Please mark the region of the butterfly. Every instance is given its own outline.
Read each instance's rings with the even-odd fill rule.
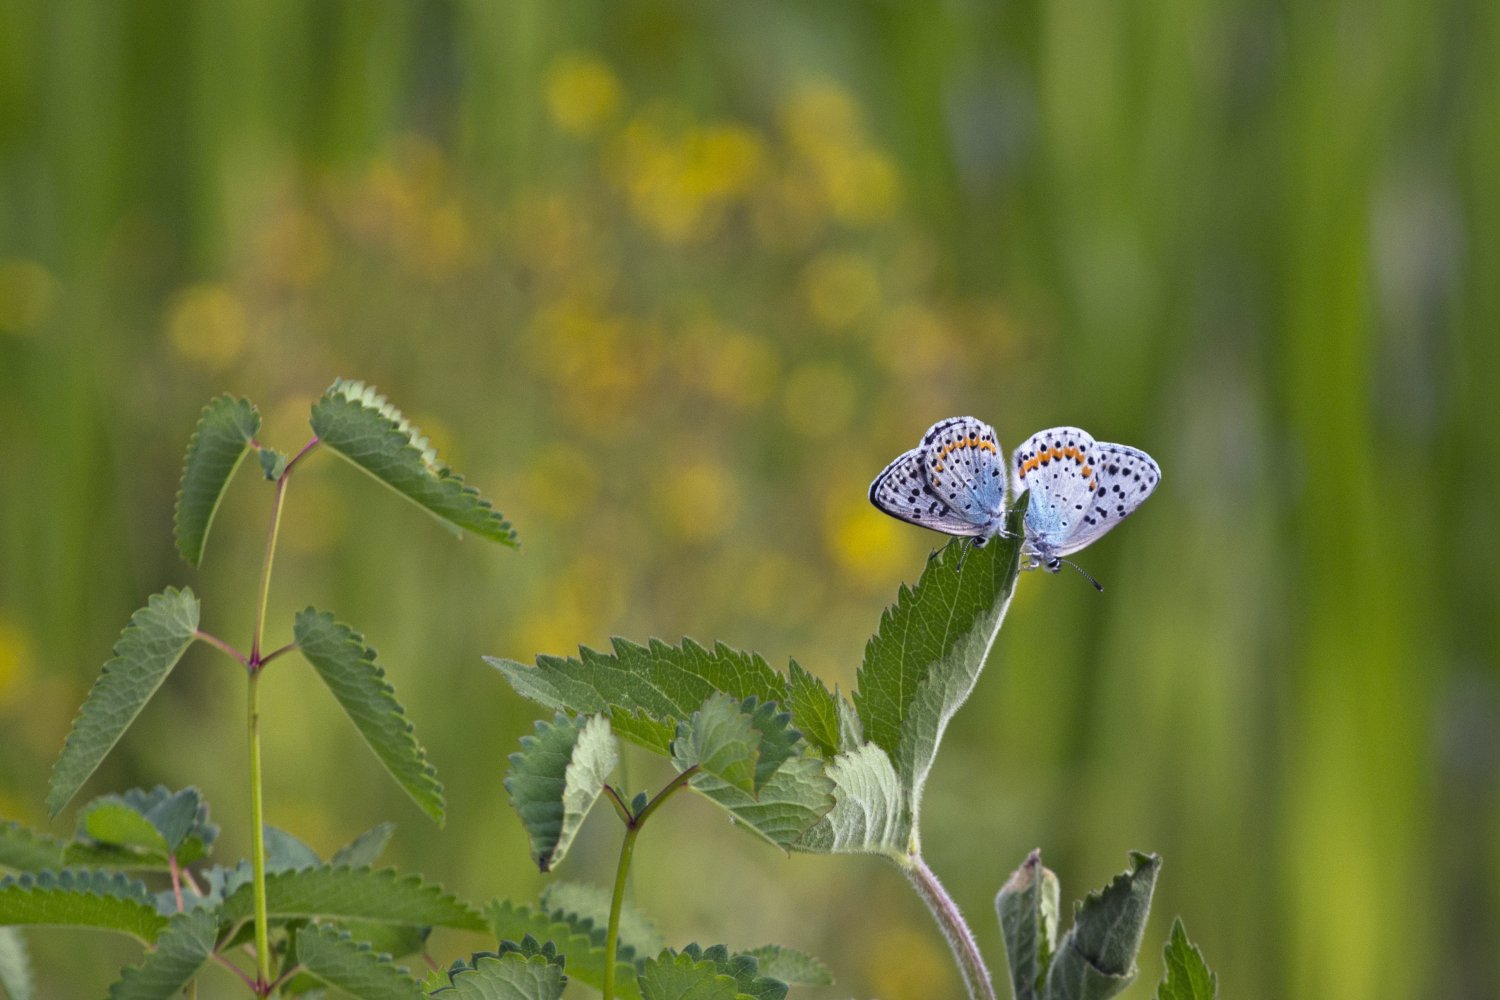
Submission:
[[[1088,433],[1073,427],[1051,428],[1032,435],[1013,454],[1007,476],[994,428],[970,416],[943,419],[927,431],[918,447],[900,455],[873,480],[868,494],[875,507],[901,520],[972,541],[976,547],[1004,532],[1007,493],[1032,492],[1024,522],[1022,549],[1026,567],[1059,572],[1065,556],[1087,546],[1140,506],[1160,482],[1160,467],[1147,453],[1128,446],[1096,442]]]

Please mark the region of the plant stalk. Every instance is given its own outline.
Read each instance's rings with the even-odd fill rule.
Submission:
[[[913,852],[908,854],[901,867],[939,925],[952,950],[962,975],[969,1000],[997,1000],[989,972],[982,959],[973,934],[956,905],[919,853]]]

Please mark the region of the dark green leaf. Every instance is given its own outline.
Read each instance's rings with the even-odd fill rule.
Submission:
[[[404,968],[397,967],[386,955],[374,951],[366,944],[355,941],[347,934],[327,926],[307,925],[297,933],[296,942],[298,960],[307,974],[328,985],[364,1000],[420,1000],[422,993],[417,983]]]
[[[568,978],[564,974],[564,962],[550,942],[545,946],[538,946],[534,938],[528,938],[519,946],[506,941],[499,953],[476,953],[468,963],[456,962],[447,972],[447,983],[430,991],[427,995],[447,1000],[559,1000]]]
[[[565,956],[568,976],[596,989],[602,988],[605,965],[605,926],[595,926],[590,920],[560,916],[501,900],[490,904],[484,911],[494,936],[503,941],[519,942],[529,935],[539,941],[555,943],[558,952]],[[626,958],[627,950],[621,949],[616,962],[616,996],[622,1000],[641,1000],[636,980],[636,967]]]
[[[1126,988],[1137,975],[1135,960],[1144,930],[1160,862],[1156,856],[1132,852],[1130,870],[1117,876],[1103,890],[1090,894],[1077,909],[1073,926],[1061,940],[1047,975],[1044,995],[1047,1000],[1105,1000]]]
[[[311,424],[321,443],[449,525],[515,548],[515,532],[496,509],[437,459],[435,452],[412,424],[383,397],[364,384],[340,379],[334,382],[312,409]]]
[[[20,871],[36,871],[60,867],[64,845],[59,841],[10,821],[0,822],[0,868],[8,868]]]
[[[0,925],[76,926],[127,933],[150,943],[168,921],[158,914],[145,884],[117,873],[70,869],[57,872],[50,871],[0,878]]]
[[[683,949],[683,954],[696,960],[713,962],[721,974],[731,977],[735,981],[738,994],[757,1000],[783,1000],[788,991],[787,984],[760,974],[758,960],[753,954],[745,953],[731,955],[725,945],[715,945],[705,949],[694,943]]]
[[[46,808],[54,817],[75,794],[131,724],[193,640],[199,622],[199,603],[190,589],[169,589],[150,598],[147,607],[136,611],[115,645],[113,658],[106,663],[83,704],[52,773]]]
[[[741,994],[734,977],[721,973],[717,964],[710,960],[697,960],[689,953],[678,954],[667,949],[660,957],[646,960],[640,975],[640,989],[643,1000],[738,1000]]]
[[[169,868],[169,856],[175,854],[179,864],[187,864],[206,856],[219,831],[208,819],[208,810],[195,789],[189,788],[174,793],[162,785],[149,791],[134,788],[120,795],[104,795],[90,802],[79,814],[78,841],[67,846],[65,857],[69,864],[154,870]]]
[[[1041,864],[1039,851],[1033,851],[1010,878],[997,896],[996,905],[1007,953],[1015,1000],[1037,1000],[1055,949],[1059,910],[1059,885],[1055,875]]]
[[[520,752],[509,755],[510,770],[504,782],[512,806],[520,817],[530,837],[533,859],[544,873],[561,862],[619,757],[607,715],[580,716],[572,720],[560,712],[553,722],[537,721],[534,735],[522,736]]]
[[[713,778],[752,797],[756,790],[756,765],[759,752],[760,732],[752,725],[750,716],[743,712],[739,699],[717,692],[707,698],[700,709],[688,719],[679,723],[673,746],[673,760],[680,772],[696,765],[702,771],[694,780]]]
[[[482,931],[487,925],[477,912],[438,886],[425,883],[416,875],[402,875],[392,868],[375,871],[366,868],[322,867],[270,873],[266,877],[267,909],[273,916],[359,920],[408,925],[430,925]],[[231,893],[222,905],[221,922],[231,924],[248,918],[253,912],[252,887],[246,883]]]
[[[168,1000],[177,996],[210,958],[214,950],[216,923],[211,911],[191,910],[175,915],[158,937],[154,948],[147,953],[141,965],[124,970],[120,979],[110,987],[109,1000]]]
[[[310,608],[298,613],[293,631],[297,644],[381,762],[412,799],[440,826],[444,819],[443,790],[424,754],[382,668],[375,663],[375,651],[364,645],[363,637],[346,626],[335,622],[331,615]]]
[[[839,695],[828,691],[821,681],[792,660],[789,664],[787,705],[792,715],[792,722],[817,752],[828,759],[839,751]]]
[[[199,566],[208,533],[226,487],[260,427],[260,417],[254,406],[246,399],[236,400],[226,394],[210,402],[204,409],[188,446],[175,513],[175,537],[179,552],[190,565]]]
[[[1200,951],[1188,938],[1180,918],[1174,920],[1169,940],[1164,949],[1165,976],[1157,992],[1157,1000],[1217,1000],[1217,978],[1209,969]]]

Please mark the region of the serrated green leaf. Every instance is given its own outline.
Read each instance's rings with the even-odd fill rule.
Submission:
[[[580,716],[572,720],[560,712],[553,722],[537,721],[534,735],[522,736],[520,751],[509,756],[510,770],[504,782],[511,804],[521,818],[531,841],[533,859],[544,873],[563,860],[575,836],[618,761],[618,749],[606,715]]]
[[[801,850],[819,853],[876,853],[899,859],[904,857],[909,847],[911,828],[907,805],[907,795],[886,752],[876,744],[868,743],[855,750],[839,753],[827,767],[826,774],[833,787],[833,807],[813,829],[795,846]]]
[[[110,867],[138,870],[168,870],[173,853],[181,866],[206,856],[219,831],[208,819],[208,809],[192,787],[175,793],[160,785],[151,790],[132,789],[120,795],[107,795],[97,798],[80,810],[76,840],[65,848],[64,862],[71,866]]]
[[[691,780],[695,782],[714,779],[754,797],[756,787],[756,769],[761,734],[751,723],[750,716],[743,712],[739,700],[719,692],[709,696],[690,719],[679,722],[673,746],[673,762],[680,772],[696,765],[702,771]]]
[[[181,555],[192,566],[199,566],[208,533],[226,487],[260,427],[260,417],[255,407],[246,399],[224,395],[213,400],[204,408],[187,449],[174,519],[176,545]]]
[[[76,793],[131,724],[193,640],[199,622],[199,603],[190,589],[169,589],[150,598],[146,607],[135,612],[114,647],[113,657],[105,664],[81,708],[52,773],[47,804],[49,815],[55,816]]]
[[[25,872],[31,872],[60,867],[64,846],[60,841],[11,821],[0,822],[0,867]]]
[[[366,868],[319,867],[268,873],[266,883],[268,913],[278,917],[315,917],[411,925],[431,925],[483,931],[486,922],[476,911],[436,885],[424,883],[417,875],[402,875],[394,869],[371,870]],[[240,885],[222,902],[221,923],[233,924],[253,914],[253,886]]]
[[[286,872],[320,866],[322,861],[315,851],[294,835],[286,831],[268,824],[264,826],[265,868],[267,872]]]
[[[786,681],[757,654],[737,651],[717,642],[710,650],[689,639],[674,647],[654,639],[644,646],[615,637],[610,654],[582,647],[578,659],[539,656],[535,667],[490,656],[484,659],[502,673],[517,692],[547,707],[572,714],[609,713],[615,733],[668,757],[678,722],[689,719],[710,695],[720,691],[742,701],[748,697],[780,703],[787,697]]]
[[[394,832],[395,826],[389,822],[383,822],[361,834],[353,841],[336,851],[329,861],[332,866],[364,867],[373,865],[383,852]]]
[[[19,931],[12,927],[0,927],[0,992],[11,1000],[34,1000],[35,986],[28,953]]]
[[[695,960],[691,954],[678,954],[667,949],[660,957],[646,960],[640,974],[640,989],[643,1000],[737,1000],[741,995],[736,979],[720,972],[717,964],[710,960]]]
[[[148,943],[154,940],[168,920],[157,913],[151,895],[144,884],[118,873],[68,869],[0,878],[0,925],[73,926],[115,931],[130,934]]]
[[[447,973],[447,984],[428,992],[428,996],[454,1000],[559,1000],[567,980],[562,961],[553,954],[528,954],[520,950],[503,950],[500,954],[486,953],[475,954],[468,963],[457,963]]]
[[[1164,949],[1163,957],[1165,968],[1164,978],[1157,991],[1157,1000],[1217,1000],[1217,977],[1208,967],[1200,951],[1188,938],[1180,918],[1175,918],[1169,940]]]
[[[1106,1000],[1128,987],[1137,975],[1135,959],[1140,947],[1160,862],[1158,856],[1131,852],[1131,869],[1115,877],[1103,890],[1089,894],[1076,911],[1073,925],[1062,939],[1047,974],[1044,995],[1047,1000]]]
[[[189,910],[172,917],[141,965],[124,970],[120,979],[110,986],[109,1000],[168,1000],[177,995],[210,958],[214,950],[216,925],[213,914],[206,910]]]
[[[788,991],[787,984],[760,974],[758,958],[748,953],[731,954],[725,945],[715,945],[705,949],[695,943],[683,949],[681,953],[697,961],[711,961],[718,969],[720,973],[734,979],[739,995],[757,1000],[783,1000]]]
[[[785,851],[797,846],[802,839],[834,805],[833,784],[824,772],[823,760],[814,756],[800,756],[785,762],[754,796],[711,775],[699,774],[692,779],[692,787],[729,811],[734,819],[751,831]]]
[[[382,396],[362,383],[340,379],[334,382],[312,409],[311,424],[320,442],[375,478],[455,529],[463,529],[512,547],[517,545],[515,532],[499,512],[472,487],[465,486],[461,478],[439,462],[435,452],[412,424]]]
[[[1007,517],[1008,537],[996,537],[977,551],[962,543],[948,546],[940,556],[930,560],[915,587],[901,587],[896,603],[884,611],[877,632],[867,645],[854,699],[866,739],[882,747],[891,758],[909,796],[909,809],[914,835],[919,828],[920,803],[925,782],[947,723],[973,690],[1008,607],[1020,569],[1020,550],[1027,493]]]
[[[308,659],[370,747],[396,781],[428,816],[442,826],[445,813],[443,790],[425,756],[382,668],[375,663],[375,651],[364,644],[362,635],[334,621],[332,615],[309,608],[297,614],[293,634],[303,655]]]
[[[420,1000],[422,994],[417,982],[405,968],[397,967],[388,956],[374,951],[366,944],[354,940],[347,934],[327,926],[307,925],[297,933],[296,944],[298,959],[306,973],[319,981],[364,1000]]]
[[[554,882],[543,891],[539,908],[576,924],[586,921],[596,928],[607,927],[611,898],[609,891],[602,886],[573,882]],[[629,902],[625,900],[622,904],[619,916],[618,941],[625,954],[647,955],[659,953],[666,945],[654,922]]]
[[[787,680],[788,688],[786,704],[792,714],[792,722],[815,750],[826,758],[831,758],[839,752],[839,695],[829,692],[820,680],[799,665],[795,660],[790,660]]]
[[[792,985],[829,986],[834,984],[834,979],[828,968],[821,960],[797,950],[777,945],[767,945],[742,953],[757,959],[759,966],[759,974]]]
[[[258,450],[258,461],[265,479],[273,482],[281,478],[288,463],[288,456],[272,448],[263,447]]]
[[[417,953],[423,950],[433,928],[426,926],[387,924],[364,921],[344,921],[338,922],[339,927],[348,932],[354,940],[366,943],[374,950],[398,958]]]
[[[1006,949],[1015,1000],[1037,1000],[1056,947],[1060,888],[1056,876],[1041,864],[1039,851],[1033,851],[1002,888],[995,901]]]
[[[495,937],[503,941],[519,942],[529,935],[542,942],[552,942],[566,959],[566,969],[568,976],[596,989],[602,989],[605,966],[605,925],[596,925],[587,919],[570,918],[499,900],[485,908],[485,916]],[[616,964],[616,997],[622,1000],[641,1000],[636,978],[637,972],[628,949],[620,948]]]
[[[148,819],[117,796],[110,795],[95,799],[79,816],[78,835],[107,846],[137,849],[164,858],[170,851],[170,847],[157,829]]]

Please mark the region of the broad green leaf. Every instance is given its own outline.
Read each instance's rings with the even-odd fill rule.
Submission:
[[[1217,978],[1208,967],[1200,951],[1188,938],[1180,918],[1176,918],[1173,923],[1169,940],[1164,949],[1165,976],[1156,994],[1157,1000],[1217,1000]]]
[[[53,838],[10,821],[0,822],[0,867],[24,872],[58,868],[61,864],[64,845]]]
[[[1060,887],[1055,874],[1041,864],[1039,851],[1033,851],[997,894],[996,905],[1007,954],[1015,1000],[1037,1000],[1056,947],[1058,924]]]
[[[795,660],[790,660],[788,676],[788,692],[785,703],[791,712],[793,723],[816,751],[826,758],[831,758],[839,752],[839,702],[843,699],[836,693],[830,693],[820,680],[799,665]]]
[[[796,846],[800,849],[820,853],[876,853],[899,859],[904,857],[910,845],[911,828],[905,791],[886,751],[871,743],[837,755],[827,767],[826,774],[833,784],[833,808]]]
[[[195,977],[199,970],[210,958],[214,950],[216,925],[213,913],[200,909],[186,911],[172,917],[141,965],[125,969],[120,979],[110,986],[109,1000],[168,1000],[179,995],[184,986]]]
[[[321,443],[455,529],[467,530],[486,538],[513,547],[517,545],[515,532],[499,512],[473,488],[464,485],[462,478],[438,461],[436,453],[410,422],[382,396],[362,383],[340,379],[334,382],[312,409],[311,425]]]
[[[753,797],[756,790],[756,773],[761,733],[752,725],[750,716],[743,712],[738,699],[719,693],[710,696],[690,718],[679,723],[673,746],[673,762],[680,772],[696,765],[701,771],[693,781],[714,779]]]
[[[577,882],[554,882],[543,891],[540,902],[540,908],[575,923],[586,921],[596,928],[607,928],[611,899],[610,893],[604,886]],[[652,920],[626,900],[621,906],[618,939],[623,954],[647,955],[656,954],[665,947],[665,942]]]
[[[270,873],[266,877],[267,906],[272,916],[365,920],[391,924],[444,926],[472,930],[485,930],[485,920],[469,906],[435,885],[425,883],[416,875],[402,875],[394,869],[372,870],[365,868],[322,867]],[[253,889],[248,883],[239,887],[225,899],[221,909],[221,922],[231,925],[253,914]]]
[[[370,945],[373,950],[398,958],[417,953],[423,950],[433,928],[427,926],[405,925],[346,920],[339,922],[338,926],[349,933],[353,939]]]
[[[28,953],[23,939],[18,930],[12,927],[0,927],[0,992],[11,1000],[34,1000],[35,986]]]
[[[802,839],[833,806],[832,783],[825,773],[822,758],[806,755],[793,758],[782,765],[756,795],[751,795],[709,774],[700,774],[691,779],[693,788],[727,809],[740,824],[785,851],[797,846]]]
[[[520,942],[528,935],[542,942],[552,942],[566,959],[566,970],[569,977],[596,989],[602,989],[605,964],[605,927],[586,919],[571,918],[499,900],[486,907],[485,916],[494,935],[502,941]],[[627,956],[627,949],[621,948],[616,961],[616,996],[622,1000],[641,1000],[636,980],[636,967]]]
[[[486,661],[502,672],[518,693],[549,708],[574,714],[609,713],[615,733],[668,757],[678,722],[689,719],[712,693],[722,692],[742,701],[750,697],[780,703],[786,701],[786,681],[757,654],[737,651],[717,642],[710,650],[689,639],[674,647],[654,639],[644,646],[617,638],[612,640],[612,654],[581,647],[578,659],[538,656],[535,668],[507,659],[486,657]]]
[[[735,982],[739,994],[758,1000],[783,1000],[788,991],[787,984],[765,976],[760,972],[758,958],[748,953],[731,954],[725,945],[715,945],[705,949],[694,943],[683,949],[682,954],[695,960],[712,962],[721,974],[731,977]]]
[[[1047,1000],[1106,1000],[1128,987],[1138,974],[1135,961],[1144,931],[1160,861],[1158,856],[1131,852],[1131,869],[1115,877],[1103,890],[1089,894],[1076,911],[1073,925],[1062,939],[1047,974],[1044,996]]]
[[[447,984],[428,991],[428,995],[446,1000],[559,1000],[568,978],[564,973],[564,961],[550,941],[542,947],[532,938],[527,938],[518,946],[511,942],[503,943],[499,953],[477,953],[467,963],[457,962],[446,972]]]
[[[0,878],[0,925],[72,926],[115,931],[130,934],[148,943],[154,940],[167,921],[155,908],[151,895],[144,884],[118,873],[68,869]]]
[[[917,831],[923,787],[947,724],[972,691],[1003,620],[1019,573],[1025,499],[1007,516],[1008,537],[997,537],[976,551],[963,542],[948,546],[940,556],[930,560],[915,587],[901,586],[896,603],[884,611],[877,632],[867,645],[854,699],[866,739],[885,749],[908,791],[912,828]]]
[[[199,603],[190,589],[177,590],[170,588],[150,598],[146,607],[136,611],[115,645],[112,659],[105,664],[81,708],[52,773],[46,806],[53,817],[67,804],[131,724],[193,640],[199,622]]]
[[[364,645],[363,637],[346,626],[335,622],[332,615],[308,608],[297,615],[293,631],[297,644],[381,762],[417,805],[441,826],[444,820],[444,794],[427,759],[381,667],[375,663],[375,651]]]
[[[796,950],[777,945],[767,945],[742,953],[757,959],[759,966],[759,974],[791,985],[829,986],[834,984],[834,979],[827,967],[821,960]]]
[[[572,720],[560,712],[553,722],[537,721],[534,735],[522,736],[520,751],[509,756],[510,770],[504,782],[512,806],[520,817],[530,837],[533,859],[544,873],[560,863],[618,761],[617,745],[605,715],[580,716]]]
[[[180,554],[192,567],[200,564],[207,536],[225,489],[259,429],[260,417],[255,407],[246,399],[224,395],[213,400],[204,409],[188,446],[175,513],[175,539]]]
[[[371,866],[379,859],[394,832],[394,823],[383,822],[356,837],[353,841],[336,851],[330,859],[330,865],[337,866],[361,867]]]
[[[397,967],[388,956],[374,951],[366,944],[353,940],[348,934],[328,926],[308,925],[299,930],[296,936],[297,957],[306,973],[319,981],[363,1000],[420,1000],[422,993],[418,985],[405,968]]]
[[[667,949],[660,957],[646,960],[640,974],[640,989],[643,1000],[737,1000],[742,995],[734,978],[720,972],[718,965],[710,960],[696,960],[692,954],[678,954]]]
[[[299,870],[318,866],[323,863],[315,851],[294,835],[276,827],[267,824],[264,828],[265,858],[265,866],[267,872],[281,872]]]
[[[67,863],[148,870],[169,868],[169,856],[175,855],[179,864],[187,864],[206,856],[219,831],[208,819],[207,805],[202,802],[196,789],[189,788],[173,793],[162,785],[149,791],[134,788],[120,795],[104,795],[92,801],[81,811],[78,824],[78,841],[67,846],[65,856]]]

